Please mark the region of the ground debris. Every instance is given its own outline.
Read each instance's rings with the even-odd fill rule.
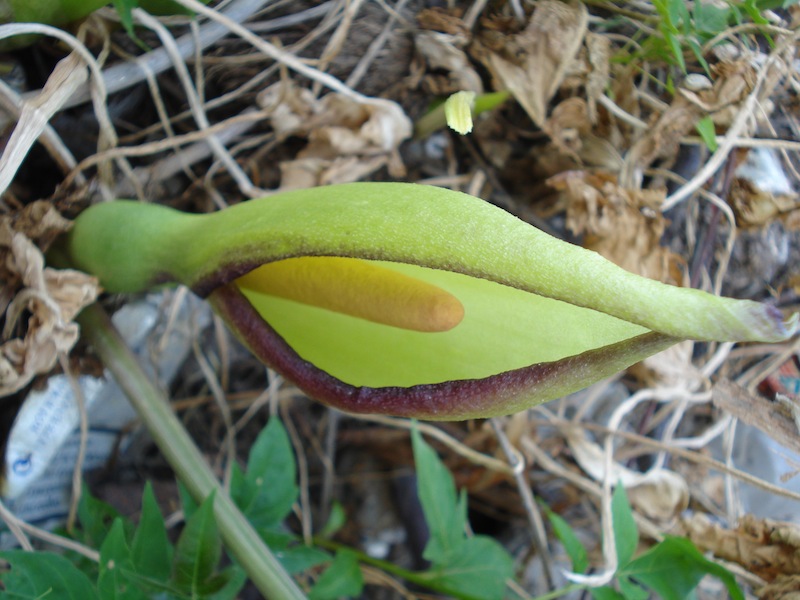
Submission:
[[[0,216],[0,279],[3,283],[0,308],[6,315],[0,348],[0,396],[5,396],[21,389],[37,375],[46,373],[54,367],[60,353],[68,353],[77,341],[79,332],[77,324],[71,322],[80,310],[95,300],[99,292],[96,278],[71,270],[59,270],[44,266],[44,258],[41,248],[49,246],[55,236],[69,229],[69,223],[47,202],[36,202],[28,206],[15,216]],[[26,314],[30,315],[26,322],[22,322]]]
[[[511,36],[499,36],[489,47],[485,41],[478,54],[503,88],[509,91],[538,126],[544,127],[547,119],[548,105],[573,67],[578,53],[582,46],[588,28],[588,14],[584,4],[549,1],[539,3],[528,25],[521,33]]]
[[[385,165],[396,178],[403,174],[403,166],[397,152],[397,146],[411,135],[411,124],[399,106],[392,102],[375,99],[363,102],[341,94],[331,93],[318,100],[310,90],[297,86],[288,79],[267,88],[259,94],[258,104],[270,113],[270,122],[277,135],[284,139],[293,136],[305,137],[309,143],[292,159],[281,163],[281,190],[296,189],[362,180]]]
[[[800,571],[800,530],[797,525],[756,518],[751,515],[745,515],[735,529],[727,529],[710,521],[708,517],[702,514],[696,514],[682,521],[683,532],[702,550],[712,552],[716,557],[740,564],[756,575],[768,582],[775,582],[780,576],[793,576],[795,579]]]

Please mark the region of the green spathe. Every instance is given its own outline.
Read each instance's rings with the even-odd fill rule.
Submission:
[[[285,370],[302,384],[309,372],[318,369],[354,389],[330,395],[324,377],[304,388],[321,399],[359,394],[359,410],[381,412],[359,388],[376,390],[474,381],[469,390],[497,390],[477,384],[497,375],[541,364],[555,377],[563,377],[569,359],[569,385],[556,385],[537,372],[514,380],[514,401],[498,401],[492,414],[537,403],[588,384],[681,339],[777,342],[795,334],[797,317],[784,324],[777,309],[759,303],[721,298],[700,291],[665,285],[624,271],[597,254],[555,239],[480,199],[444,189],[412,184],[358,183],[289,192],[248,202],[209,215],[189,215],[160,206],[121,201],[97,205],[80,214],[66,243],[73,265],[97,275],[107,291],[134,292],[162,283],[181,282],[212,301],[240,338],[267,362],[282,362],[271,351],[273,330],[298,358]],[[376,265],[431,283],[458,299],[465,309],[464,320],[450,330],[430,333],[408,330],[253,291],[236,282],[239,277],[264,264],[306,256],[339,257],[375,261]],[[615,347],[614,358],[603,366],[603,349]],[[438,389],[416,388],[416,396],[437,395]],[[480,417],[481,409],[474,404],[467,414]],[[458,412],[448,409],[446,418],[458,418]]]

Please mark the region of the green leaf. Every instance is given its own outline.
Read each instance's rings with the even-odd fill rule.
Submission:
[[[250,451],[246,473],[242,474],[238,468],[234,470],[231,489],[232,498],[256,529],[269,528],[283,521],[290,512],[299,495],[299,489],[296,484],[296,465],[291,444],[284,427],[277,417],[273,417],[260,433]]]
[[[628,564],[637,548],[639,537],[638,531],[628,499],[623,484],[617,483],[612,498],[612,511],[614,536],[619,567]]]
[[[245,571],[237,565],[232,565],[212,577],[203,587],[202,599],[207,600],[234,600],[238,595],[241,589],[247,581],[247,575]]]
[[[344,508],[338,501],[334,501],[331,507],[327,522],[320,532],[319,535],[324,538],[331,538],[339,529],[347,523],[347,517]]]
[[[744,596],[732,574],[723,567],[705,558],[689,539],[668,536],[661,542],[624,567],[620,573],[633,578],[641,583],[665,600],[682,600],[690,595],[704,576],[712,575],[721,580],[733,600],[743,600]]]
[[[8,563],[11,570],[0,572],[0,581],[3,587],[0,597],[14,600],[50,598],[61,600],[98,600],[97,591],[87,576],[76,568],[72,563],[62,556],[49,552],[29,552],[20,550],[0,551],[0,559]]]
[[[173,550],[168,538],[164,520],[152,489],[151,482],[147,482],[143,493],[141,517],[131,544],[131,559],[138,573],[159,581],[167,581],[170,576]]]
[[[135,31],[132,14],[132,10],[140,5],[138,0],[112,0],[120,18],[120,21],[129,37],[145,52],[150,51],[150,49],[138,36]]]
[[[449,556],[447,562],[437,566],[423,574],[427,584],[438,591],[464,599],[475,600],[503,600],[507,580],[513,577],[513,560],[504,548],[496,541],[488,536],[478,535],[464,541],[453,554]]]
[[[98,499],[92,495],[88,487],[84,483],[78,507],[77,514],[81,526],[79,540],[89,546],[96,548],[101,546],[115,520],[121,516],[113,506]]]
[[[462,598],[474,598],[478,600],[502,599],[507,579],[513,576],[513,561],[503,547],[487,536],[466,537],[466,496],[463,492],[458,496],[452,475],[438,457],[436,453],[423,439],[418,430],[414,429],[412,433],[412,443],[418,479],[418,493],[430,534],[430,538],[423,554],[425,558],[433,563],[433,568],[423,574],[426,583],[434,589]]]
[[[214,515],[214,493],[206,498],[197,510],[187,522],[179,538],[176,548],[172,571],[173,575],[172,580],[179,588],[189,593],[194,597],[203,594],[211,583],[221,555],[221,543]]]
[[[627,600],[647,600],[650,596],[649,592],[639,585],[633,582],[628,578],[623,576],[618,579],[618,584],[623,596]]]
[[[590,588],[589,591],[594,600],[627,600],[623,594],[609,586],[600,586],[602,587]]]
[[[682,48],[679,40],[672,32],[664,32],[665,38],[669,46],[673,56],[676,60],[679,66],[684,73],[686,72],[686,66]]]
[[[701,119],[696,125],[697,130],[706,145],[711,152],[715,152],[717,148],[716,133],[715,126],[711,117],[707,116]]]
[[[333,600],[344,597],[358,597],[363,591],[363,577],[359,566],[357,554],[347,550],[339,550],[330,566],[322,574],[309,594],[309,600]]]
[[[123,519],[116,519],[100,550],[100,571],[97,587],[102,600],[146,600],[147,596],[133,583],[131,576],[135,574],[131,560],[131,552],[125,537]]]
[[[418,480],[417,485],[419,498],[429,530],[430,538],[423,554],[424,558],[434,563],[448,564],[458,553],[465,540],[466,510],[466,500],[463,494],[458,498],[452,475],[438,457],[436,453],[423,439],[418,430],[414,429],[412,433],[412,445]]]
[[[184,484],[179,480],[177,481],[178,487],[178,491],[185,520],[189,520],[198,509],[198,505],[193,498]],[[234,463],[234,469],[238,466]]]
[[[312,567],[331,561],[331,556],[323,550],[312,546],[306,546],[297,536],[281,531],[261,530],[260,535],[287,572],[293,574],[302,572]]]
[[[554,512],[547,505],[542,504],[556,536],[560,540],[572,562],[572,570],[576,573],[585,573],[589,565],[588,556],[586,549],[566,520]]]
[[[732,12],[730,7],[722,7],[706,2],[696,2],[693,6],[693,20],[695,28],[699,32],[713,36],[725,30],[732,17]]]

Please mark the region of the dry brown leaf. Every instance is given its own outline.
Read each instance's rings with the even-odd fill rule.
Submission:
[[[682,96],[675,96],[672,103],[632,145],[625,158],[625,163],[620,178],[620,184],[627,188],[639,188],[643,172],[658,158],[672,159],[676,156],[681,139],[693,130],[696,124],[703,114],[702,109]]]
[[[707,113],[716,113],[745,100],[752,90],[757,79],[757,73],[750,61],[743,60],[728,62],[720,62],[713,67],[713,84],[710,88],[697,91],[693,91],[685,87],[679,88],[679,92],[691,102]],[[718,123],[723,124],[730,123],[720,116]]]
[[[774,581],[767,585],[755,590],[756,595],[762,600],[800,600],[800,574],[796,575],[781,575],[776,577]]]
[[[508,37],[502,53],[488,50],[484,59],[489,69],[504,89],[508,90],[538,126],[543,127],[547,119],[547,105],[558,90],[572,65],[583,43],[588,24],[588,13],[583,3],[545,0],[538,3],[528,26],[519,34]]]
[[[584,235],[584,245],[629,271],[668,283],[678,283],[680,279],[679,268],[680,258],[659,244],[667,222],[659,210],[665,194],[664,190],[631,190],[620,187],[613,176],[601,173],[590,173],[582,171],[568,171],[550,178],[546,182],[564,195],[567,208],[567,226],[577,235]]]
[[[435,7],[422,9],[416,16],[417,23],[422,30],[430,30],[460,36],[468,37],[470,33],[468,28],[461,17],[461,12],[458,8],[450,11]]]
[[[36,376],[50,371],[54,366],[60,353],[68,353],[78,339],[78,326],[71,321],[81,309],[95,300],[99,291],[97,280],[80,272],[45,268],[43,253],[19,228],[39,239],[50,239],[55,233],[67,229],[67,222],[46,204],[36,204],[24,210],[15,223],[11,218],[5,218],[0,224],[0,276],[3,280],[5,321],[0,348],[0,397],[20,390]],[[19,323],[25,313],[30,313],[27,323]],[[13,337],[17,329],[23,331],[20,337]],[[42,219],[35,221],[37,215]]]
[[[471,64],[466,54],[462,49],[466,45],[468,38],[461,35],[455,35],[432,31],[419,31],[414,37],[415,46],[426,62],[430,70],[442,70],[448,73],[445,83],[430,85],[432,93],[439,95],[445,95],[461,91],[471,91],[477,94],[483,93],[483,85],[480,77]]]
[[[542,128],[550,137],[555,146],[562,152],[569,155],[578,160],[583,147],[583,141],[591,130],[591,123],[589,118],[586,100],[576,97],[565,100],[554,107],[550,117]]]
[[[769,224],[777,218],[786,216],[791,222],[792,218],[790,213],[800,210],[800,196],[796,194],[777,194],[759,189],[753,182],[742,178],[737,178],[733,181],[728,199],[733,208],[737,218],[737,224],[744,227],[760,227]]]
[[[270,121],[278,136],[299,136],[308,138],[307,146],[298,153],[296,159],[281,164],[281,169],[286,178],[281,184],[281,190],[355,181],[363,178],[383,166],[388,166],[392,177],[401,177],[404,169],[397,150],[400,143],[411,135],[411,123],[397,103],[376,99],[361,102],[340,94],[330,94],[318,100],[309,90],[298,87],[291,82],[283,81],[268,88],[259,94],[258,102],[260,106],[270,112]]]
[[[685,535],[703,551],[709,551],[719,558],[739,564],[766,581],[773,582],[781,575],[796,576],[800,571],[800,546],[797,541],[800,534],[798,525],[757,518],[751,515],[745,515],[735,529],[728,529],[713,523],[703,514],[695,514],[691,518],[683,520],[682,525],[685,531]]]

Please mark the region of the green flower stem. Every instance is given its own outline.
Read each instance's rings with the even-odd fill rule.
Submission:
[[[170,407],[169,403],[142,368],[102,308],[96,303],[83,311],[78,318],[83,333],[127,395],[170,465],[198,503],[215,491],[215,514],[225,544],[248,574],[264,597],[285,600],[303,600],[307,598],[283,568],[221,486],[196,446]]]
[[[415,138],[419,140],[424,139],[440,129],[444,128],[447,124],[445,113],[445,104],[444,102],[432,109],[415,122],[414,132]],[[486,93],[480,95],[475,98],[475,105],[473,111],[473,116],[476,117],[482,113],[495,108],[507,100],[510,96],[509,92],[503,91]]]

